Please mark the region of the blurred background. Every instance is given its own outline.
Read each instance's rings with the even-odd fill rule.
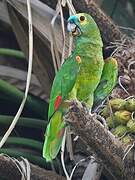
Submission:
[[[119,26],[135,28],[135,20],[134,22],[135,14],[135,1],[133,0],[95,0],[95,2],[97,2],[102,9],[114,20]]]

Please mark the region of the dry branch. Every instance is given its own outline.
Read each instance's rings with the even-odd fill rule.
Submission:
[[[11,159],[8,159],[10,158],[4,156],[0,156],[0,177],[8,180],[10,179],[11,180],[21,180],[21,175],[18,169]],[[54,180],[65,180],[65,178],[56,174],[55,172],[49,171],[46,170],[34,165],[30,164],[31,166],[31,180],[51,180],[49,179]]]
[[[90,153],[91,155],[91,150],[96,154],[97,158],[101,160],[101,162],[105,167],[115,178],[116,179],[127,180],[131,180],[135,179],[135,167],[134,154],[132,150],[127,156],[125,160],[123,162],[123,158],[125,153],[126,146],[124,145],[109,132],[100,122],[96,120],[95,116],[91,117],[86,111],[83,107],[79,107],[78,104],[74,104],[74,105],[69,111],[65,118],[66,120],[71,126],[75,132],[75,134],[79,135],[79,136],[87,146]]]

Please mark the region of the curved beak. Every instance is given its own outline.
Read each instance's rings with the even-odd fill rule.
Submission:
[[[78,25],[74,22],[69,20],[67,25],[67,29],[70,34],[74,36],[80,35],[81,33],[81,31]]]

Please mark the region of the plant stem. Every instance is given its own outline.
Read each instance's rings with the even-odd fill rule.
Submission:
[[[37,119],[30,118],[20,117],[18,122],[17,125],[18,126],[20,126],[32,128],[41,129],[39,128],[44,129],[46,127],[47,123],[45,120]],[[1,115],[0,116],[0,124],[9,125],[10,125],[14,117],[13,116]]]
[[[23,58],[24,59],[25,58],[24,53],[18,50],[11,49],[5,48],[0,48],[0,55],[10,56],[18,58]]]
[[[5,81],[0,79],[0,95],[1,93],[3,97],[4,96],[8,98],[11,103],[15,103],[19,105],[21,102],[24,96],[24,92],[21,91],[14,86],[10,84]],[[34,113],[32,114],[36,114],[41,118],[45,118],[47,113],[47,103],[44,101],[34,96],[29,95],[27,98],[27,100],[25,106],[27,108],[31,111]]]
[[[14,137],[9,137],[6,142],[5,145],[10,145],[10,144],[14,145],[18,145],[27,147],[38,150],[41,152],[42,150],[43,143],[40,142],[35,140],[26,138]],[[0,137],[0,141],[2,139],[1,135]]]

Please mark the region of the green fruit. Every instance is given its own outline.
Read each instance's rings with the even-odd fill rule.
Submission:
[[[135,111],[135,99],[128,99],[125,104],[125,109],[131,112]]]
[[[125,136],[120,140],[125,144],[128,144],[133,142],[133,140],[129,135],[127,135]]]
[[[129,128],[130,132],[134,132],[135,134],[135,121],[131,119],[132,120],[128,121],[127,126]]]
[[[110,104],[112,108],[114,111],[119,110],[124,110],[124,108],[126,101],[122,99],[118,98],[114,99],[112,99],[110,100]]]
[[[124,110],[119,110],[121,111],[116,111],[114,115],[115,117],[116,122],[119,124],[123,124],[123,125],[127,124],[127,123],[131,118],[131,112]]]
[[[110,116],[110,111],[109,107],[105,106],[102,111],[101,114],[103,117],[107,117]]]
[[[119,125],[118,124],[115,120],[114,117],[110,117],[106,118],[106,121],[109,128],[114,128]]]
[[[112,132],[115,136],[120,137],[127,133],[128,132],[128,128],[127,127],[123,125],[121,125],[117,126],[115,129],[114,128]]]

